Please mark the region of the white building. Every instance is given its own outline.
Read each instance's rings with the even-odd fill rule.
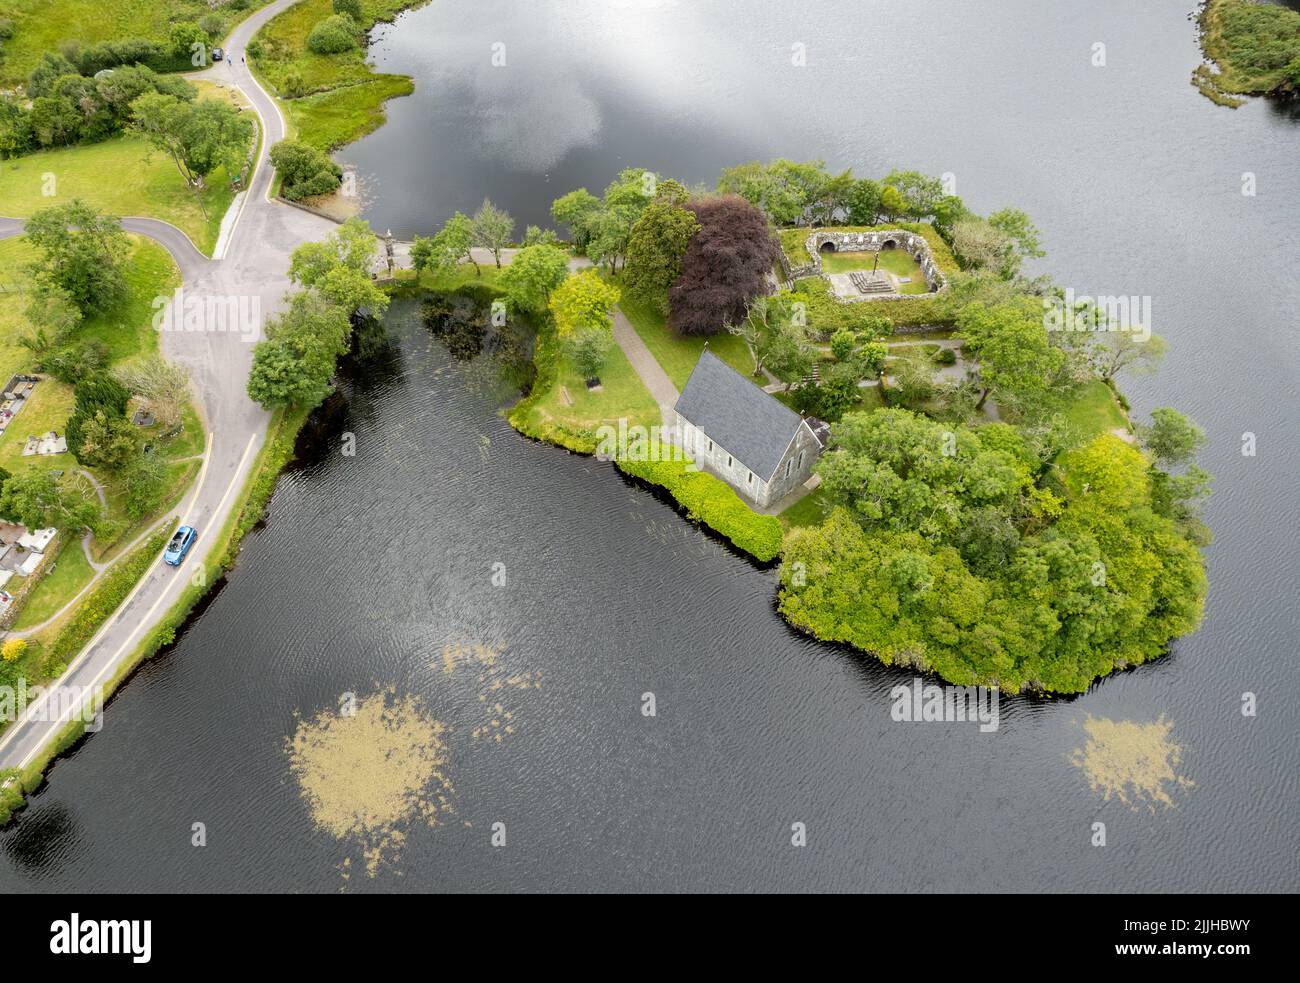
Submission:
[[[675,417],[684,450],[700,465],[723,479],[760,508],[769,506],[796,489],[810,477],[813,465],[824,447],[827,427],[819,421],[802,417],[705,349],[675,405]]]

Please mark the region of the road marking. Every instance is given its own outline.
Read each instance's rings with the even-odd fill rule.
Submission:
[[[32,714],[49,698],[51,692],[88,658],[103,634],[111,628],[162,563],[161,557],[146,572],[127,597],[84,648],[79,656],[53,687],[44,691],[36,703],[30,706],[21,721],[16,721],[0,742],[0,752],[15,737],[22,724],[29,722]],[[163,591],[150,609],[136,624],[123,643],[86,688],[92,691],[108,671],[116,669],[123,652],[133,641],[141,628],[148,623],[161,603],[166,599],[174,581],[164,587]],[[224,492],[214,515],[219,516],[234,489],[239,483],[244,466],[257,440],[257,434],[253,433],[230,482]],[[211,449],[216,436],[210,433],[208,450],[200,476],[191,495],[196,500],[206,478],[207,467],[212,457]],[[42,740],[24,757],[17,767],[24,768],[45,745],[46,741]],[[67,722],[59,719],[58,725]]]
[[[128,595],[114,610],[59,678],[50,688],[45,689],[35,703],[29,705],[22,719],[15,721],[0,739],[0,754],[15,737],[22,725],[30,721],[32,714],[47,701],[52,690],[59,687],[65,679],[78,669],[106,633],[134,599],[136,595],[149,581],[161,562],[161,558],[148,568]],[[212,457],[212,451],[215,435],[209,432],[207,449],[198,479],[188,497],[192,499],[196,498],[206,478],[207,469]]]

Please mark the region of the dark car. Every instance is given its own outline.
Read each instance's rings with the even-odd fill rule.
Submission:
[[[213,48],[211,54],[212,60],[215,62],[222,61],[224,57],[224,51],[220,48]]]

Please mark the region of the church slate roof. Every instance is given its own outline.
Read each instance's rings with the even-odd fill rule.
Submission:
[[[675,406],[676,411],[763,480],[771,479],[803,421],[799,415],[706,349],[702,354]]]

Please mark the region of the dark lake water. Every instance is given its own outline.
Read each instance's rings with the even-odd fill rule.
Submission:
[[[348,408],[333,430],[356,433],[356,456],[325,450],[282,478],[265,528],[248,539],[238,569],[173,651],[144,668],[110,705],[104,729],[51,771],[48,785],[0,838],[0,889],[365,890],[639,889],[834,890],[1294,890],[1300,885],[1297,550],[1300,175],[1295,114],[1258,100],[1234,112],[1211,105],[1187,83],[1198,58],[1190,0],[1059,3],[748,2],[434,3],[377,32],[377,65],[416,77],[417,94],[389,105],[389,124],[342,155],[366,176],[373,224],[406,237],[490,196],[524,222],[545,222],[550,199],[582,184],[599,191],[621,166],[648,166],[688,182],[713,182],[721,166],[760,156],[816,157],[872,175],[896,165],[956,175],[958,193],[980,211],[1016,204],[1035,217],[1049,254],[1038,266],[1080,293],[1151,295],[1154,324],[1173,350],[1159,375],[1123,383],[1138,415],[1168,404],[1190,412],[1210,434],[1202,462],[1215,475],[1206,624],[1165,658],[1067,701],[1004,700],[1000,731],[891,721],[889,688],[911,677],[791,633],[773,610],[775,574],[753,568],[600,463],[522,440],[496,413],[506,399],[488,357],[458,363],[403,302],[389,315],[395,354],[350,384]],[[412,828],[400,854],[373,878],[341,875],[356,848],[317,830],[290,774],[284,744],[296,721],[334,707],[342,691],[419,693],[447,731],[456,821]],[[1088,717],[1145,724],[1164,718],[1181,753],[1171,807],[1135,808],[1095,792],[1070,757],[1084,745]],[[494,690],[515,724],[503,741],[474,738],[494,674],[442,669],[443,646],[480,643],[501,648],[499,674],[540,684]],[[789,845],[793,822],[807,823],[808,847]],[[1241,716],[1242,693],[1258,694],[1258,717]],[[207,824],[208,846],[190,847],[193,822]],[[507,825],[507,846],[489,846],[492,823]],[[642,693],[656,693],[657,717],[638,712]],[[1108,846],[1089,845],[1096,821],[1107,824]],[[1092,43],[1106,44],[1106,67],[1091,66]],[[795,42],[806,45],[806,67],[790,65]],[[1245,432],[1256,436],[1257,456],[1239,453]],[[1257,195],[1242,195],[1243,172],[1255,175]],[[495,42],[505,44],[506,66],[491,66]]]

